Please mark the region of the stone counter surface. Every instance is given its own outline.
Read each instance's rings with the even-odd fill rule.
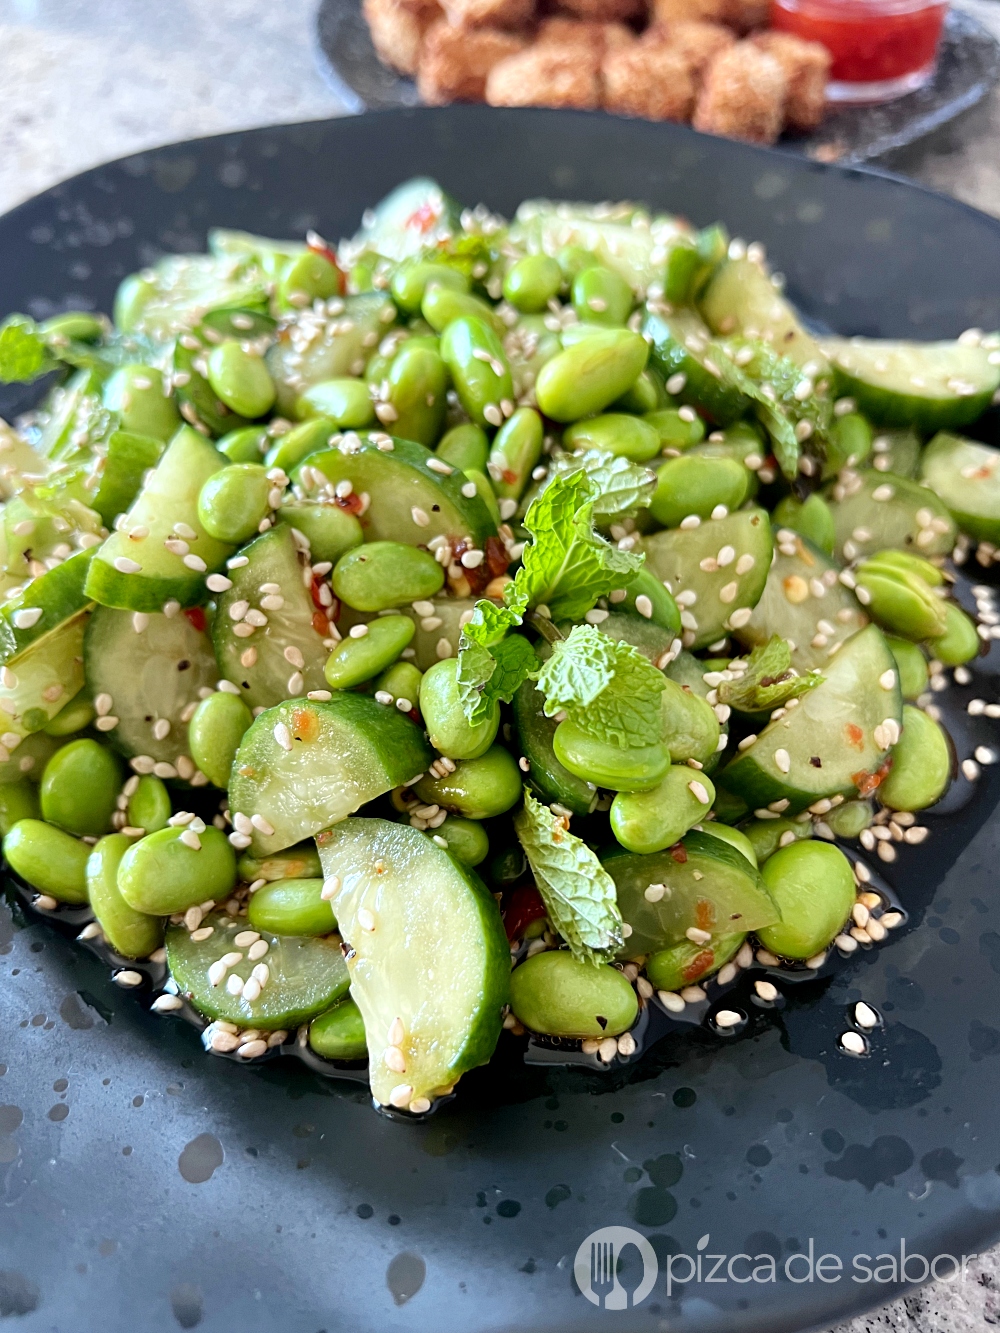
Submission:
[[[313,32],[315,0],[0,0],[0,213],[58,181],[101,162],[164,143],[275,122],[292,122],[340,114],[344,108],[317,69]],[[1000,90],[955,125],[885,161],[884,165],[1000,217]],[[935,1284],[836,1329],[836,1333],[965,1333],[1000,1323],[1000,1252],[993,1251],[970,1265],[970,1280],[960,1287]],[[965,6],[1000,35],[1000,4],[995,0],[962,0]]]

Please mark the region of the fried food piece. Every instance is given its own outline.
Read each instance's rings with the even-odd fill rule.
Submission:
[[[524,50],[527,40],[514,34],[491,29],[460,29],[441,19],[427,31],[421,51],[417,73],[418,92],[426,104],[439,105],[458,100],[483,101],[485,96],[487,77],[494,66]]]
[[[826,90],[831,64],[831,56],[825,47],[818,43],[807,41],[793,35],[775,31],[758,33],[750,39],[755,46],[769,54],[782,66],[788,80],[788,88],[785,107],[785,122],[789,128],[799,131],[812,131],[821,121],[825,111]]]
[[[706,66],[718,52],[734,44],[736,38],[730,29],[720,24],[694,20],[677,22],[665,27],[654,25],[643,34],[640,40],[645,45],[666,45],[684,57],[696,79],[700,79]]]
[[[552,44],[537,45],[504,59],[492,68],[486,83],[486,101],[493,106],[539,106],[593,110],[600,106],[600,59],[580,43],[561,46]]]
[[[604,92],[603,103],[604,109],[617,114],[655,120],[688,121],[694,104],[696,83],[691,66],[682,54],[669,46],[637,43],[606,53],[602,65]]]
[[[777,59],[750,42],[744,40],[719,52],[707,66],[692,123],[697,130],[760,144],[772,144],[778,139],[783,123],[788,77]]]
[[[411,0],[364,0],[363,10],[377,55],[382,62],[406,74],[413,75],[417,70],[422,42],[427,29],[441,14],[440,8],[434,0],[430,3],[415,3]]]
[[[633,32],[622,23],[579,20],[560,16],[553,16],[543,20],[538,28],[537,44],[565,46],[570,45],[581,45],[600,58],[609,50],[632,43],[635,39]]]
[[[725,0],[725,11],[722,20],[742,34],[767,27],[770,19],[770,0]]]
[[[729,0],[652,0],[652,17],[654,25],[663,28],[682,22],[697,21],[720,23],[726,22],[726,13]]]
[[[530,23],[534,15],[534,0],[442,0],[445,15],[454,27],[477,28],[483,27],[516,30],[524,27]]]
[[[559,11],[584,20],[609,22],[614,21],[625,21],[645,18],[648,10],[648,0],[557,0],[557,7]]]

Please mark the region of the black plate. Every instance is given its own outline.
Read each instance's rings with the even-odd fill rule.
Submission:
[[[946,13],[938,62],[933,78],[921,90],[879,106],[831,108],[821,126],[809,136],[784,136],[780,147],[826,161],[854,164],[875,159],[924,137],[977,104],[995,83],[1000,72],[1000,44],[986,27],[966,11],[954,9]],[[317,20],[318,59],[321,69],[349,111],[417,106],[420,101],[414,82],[382,64],[377,58],[359,0],[321,0]]]
[[[371,1111],[366,1089],[323,1079],[290,1059],[244,1070],[205,1056],[192,1029],[147,1013],[92,957],[45,924],[0,907],[0,1314],[22,1314],[17,1329],[112,1333],[180,1326],[235,1331],[544,1330],[622,1329],[775,1332],[830,1323],[897,1294],[893,1281],[857,1281],[856,1254],[970,1254],[1000,1234],[1000,911],[995,898],[1000,772],[989,767],[980,782],[955,787],[956,812],[935,822],[930,840],[883,870],[912,913],[907,931],[821,982],[790,989],[784,1008],[756,1011],[745,1035],[722,1041],[699,1029],[666,1037],[631,1070],[610,1076],[524,1066],[514,1044],[491,1067],[463,1078],[458,1098],[424,1125],[391,1124]],[[282,235],[312,226],[332,237],[351,232],[365,207],[414,171],[431,173],[460,198],[510,212],[523,196],[637,197],[764,242],[806,314],[838,330],[929,337],[1000,325],[1000,222],[893,179],[834,169],[697,135],[686,129],[557,112],[443,108],[250,131],[158,150],[83,174],[0,219],[0,308],[46,313],[76,303],[108,309],[118,278],[164,251],[201,247],[211,223]],[[633,1311],[596,1310],[574,1287],[574,1254],[592,1230],[621,1224],[649,1237],[661,1264],[656,1289]],[[839,1281],[740,1282],[704,1260],[701,1280],[667,1293],[664,1269],[672,1252],[694,1255],[703,1236],[706,1255],[774,1254],[781,1262],[810,1244],[845,1263]],[[836,1049],[851,1004],[862,997],[885,1014],[870,1059],[854,1060]],[[973,688],[954,690],[959,718],[969,695],[1000,696],[995,651]],[[994,726],[980,717],[956,731],[963,758]],[[630,1249],[622,1285],[637,1288],[639,1251]]]

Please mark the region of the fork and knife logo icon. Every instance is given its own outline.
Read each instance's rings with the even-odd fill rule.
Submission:
[[[652,1291],[658,1275],[658,1262],[654,1249],[646,1238],[630,1227],[608,1226],[592,1232],[581,1244],[575,1256],[574,1273],[579,1288],[589,1302],[607,1310],[623,1310],[637,1307]],[[635,1247],[642,1261],[642,1278],[633,1289],[630,1281],[624,1286],[619,1279],[618,1267],[622,1252],[629,1246]]]

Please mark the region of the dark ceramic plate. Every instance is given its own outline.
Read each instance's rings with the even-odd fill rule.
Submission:
[[[883,869],[911,914],[892,944],[858,956],[831,977],[789,988],[783,1007],[756,1009],[742,1034],[724,1041],[699,1028],[675,1029],[629,1069],[609,1074],[524,1065],[516,1039],[506,1038],[494,1065],[463,1078],[457,1099],[423,1125],[391,1123],[373,1113],[364,1087],[325,1079],[291,1059],[245,1069],[204,1055],[193,1029],[155,1016],[109,981],[107,968],[49,925],[0,904],[0,1309],[24,1333],[121,1333],[197,1325],[221,1333],[561,1331],[599,1329],[771,1332],[826,1325],[897,1294],[891,1265],[861,1256],[972,1254],[1000,1234],[1000,905],[995,897],[1000,771],[989,767],[977,784],[960,779],[928,842]],[[0,309],[44,314],[75,304],[108,309],[119,278],[166,250],[200,249],[213,223],[282,235],[314,227],[333,238],[352,232],[363,210],[404,177],[426,171],[460,198],[509,213],[527,195],[644,200],[765,243],[806,315],[837,330],[929,338],[1000,325],[1000,223],[902,182],[700,137],[686,129],[557,112],[448,107],[252,131],[164,148],[83,174],[0,219]],[[617,1294],[630,1293],[634,1309],[612,1313],[591,1305],[574,1284],[574,1257],[592,1231],[629,1226],[643,1245],[625,1248]],[[990,722],[965,716],[969,696],[1000,697],[996,650],[970,686],[945,693],[961,758],[990,739]],[[867,1060],[837,1051],[850,1006],[862,997],[885,1016]],[[785,1263],[811,1246],[822,1267]],[[660,1275],[645,1296],[641,1256]]]
[[[784,137],[780,147],[824,160],[852,164],[872,160],[924,137],[978,103],[992,87],[1000,72],[1000,44],[987,28],[966,12],[951,9],[946,16],[937,68],[931,81],[923,89],[880,106],[831,109],[820,128],[809,136]],[[377,58],[359,0],[321,0],[317,20],[318,57],[321,69],[349,111],[417,106],[420,100],[413,81],[384,66]]]

